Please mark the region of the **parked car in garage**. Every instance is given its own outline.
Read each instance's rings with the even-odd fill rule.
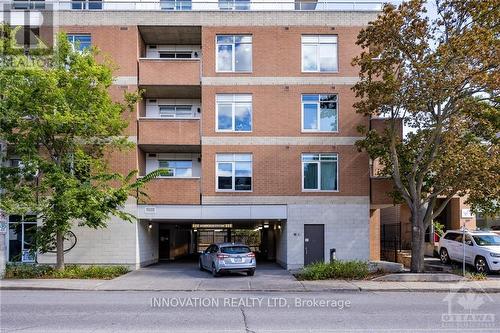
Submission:
[[[256,269],[256,260],[255,255],[247,245],[240,243],[215,243],[217,244],[212,244],[200,255],[199,262],[199,266],[200,270],[210,270],[213,276],[215,277],[224,272],[246,272],[248,276],[253,276]]]
[[[463,241],[463,236],[464,232],[460,230],[449,230],[441,238],[439,244],[439,254],[442,263],[448,263],[451,261],[457,261],[462,262],[464,255],[464,243],[465,245],[465,263],[474,266],[477,272],[483,273],[487,273],[491,271],[500,271],[500,236],[492,232],[480,231],[465,231],[465,244]]]

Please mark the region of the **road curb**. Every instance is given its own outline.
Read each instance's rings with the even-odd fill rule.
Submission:
[[[9,286],[7,287],[0,287],[0,290],[30,290],[34,291],[38,290],[45,291],[105,291],[109,292],[111,291],[122,292],[126,291],[135,292],[218,292],[272,292],[288,293],[290,292],[303,293],[324,292],[337,293],[364,292],[395,292],[446,293],[452,292],[461,293],[470,292],[472,289],[460,289],[456,290],[452,289],[430,288],[357,288],[350,289],[342,288],[323,288],[299,290],[267,289],[237,290],[207,289],[206,290],[180,289],[107,289],[81,289],[75,288],[53,287],[10,286]],[[477,288],[472,290],[484,293],[500,293],[500,288]]]

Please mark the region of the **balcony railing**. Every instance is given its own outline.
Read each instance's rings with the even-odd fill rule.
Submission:
[[[139,85],[200,85],[200,59],[170,59],[148,58],[139,58]]]
[[[39,10],[82,10],[97,11],[101,10],[108,11],[381,11],[384,5],[388,0],[384,1],[376,0],[347,1],[343,0],[299,0],[295,1],[285,0],[272,0],[268,1],[264,0],[204,0],[200,1],[194,0],[190,1],[186,0],[160,0],[152,1],[148,0],[144,1],[133,0],[129,1],[125,0],[86,0],[70,1],[66,0],[62,1],[53,0],[49,1],[37,0],[8,0],[4,2],[11,4],[11,9],[26,10],[26,9]]]
[[[138,145],[172,145],[195,146],[200,146],[200,123],[199,119],[175,119],[139,118],[139,136]]]
[[[200,205],[200,195],[201,191],[200,182],[200,178],[192,177],[194,178],[177,178],[173,177],[171,178],[160,178],[154,179],[147,183],[146,184],[142,191],[146,193],[148,197],[146,198],[140,198],[139,203],[152,204],[160,204],[183,205],[187,204],[194,205]]]

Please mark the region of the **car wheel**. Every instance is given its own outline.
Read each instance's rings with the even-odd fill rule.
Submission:
[[[254,276],[255,272],[255,270],[249,270],[248,272],[247,270],[247,275],[250,276]]]
[[[444,248],[443,247],[440,251],[440,259],[443,264],[448,264],[450,261],[449,255],[446,249]]]
[[[213,277],[217,277],[219,275],[217,271],[214,263],[212,263],[212,268],[211,270]]]
[[[489,271],[488,263],[484,257],[478,256],[475,260],[475,268],[477,273],[488,273]]]

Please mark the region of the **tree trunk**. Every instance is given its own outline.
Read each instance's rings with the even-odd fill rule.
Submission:
[[[425,228],[424,223],[425,209],[421,208],[422,209],[413,209],[411,218],[412,226],[412,242],[411,265],[411,272],[416,273],[420,273],[424,272],[424,264],[425,242]]]
[[[64,261],[64,233],[61,231],[57,231],[56,238],[56,269],[59,270],[64,270],[65,266]]]

